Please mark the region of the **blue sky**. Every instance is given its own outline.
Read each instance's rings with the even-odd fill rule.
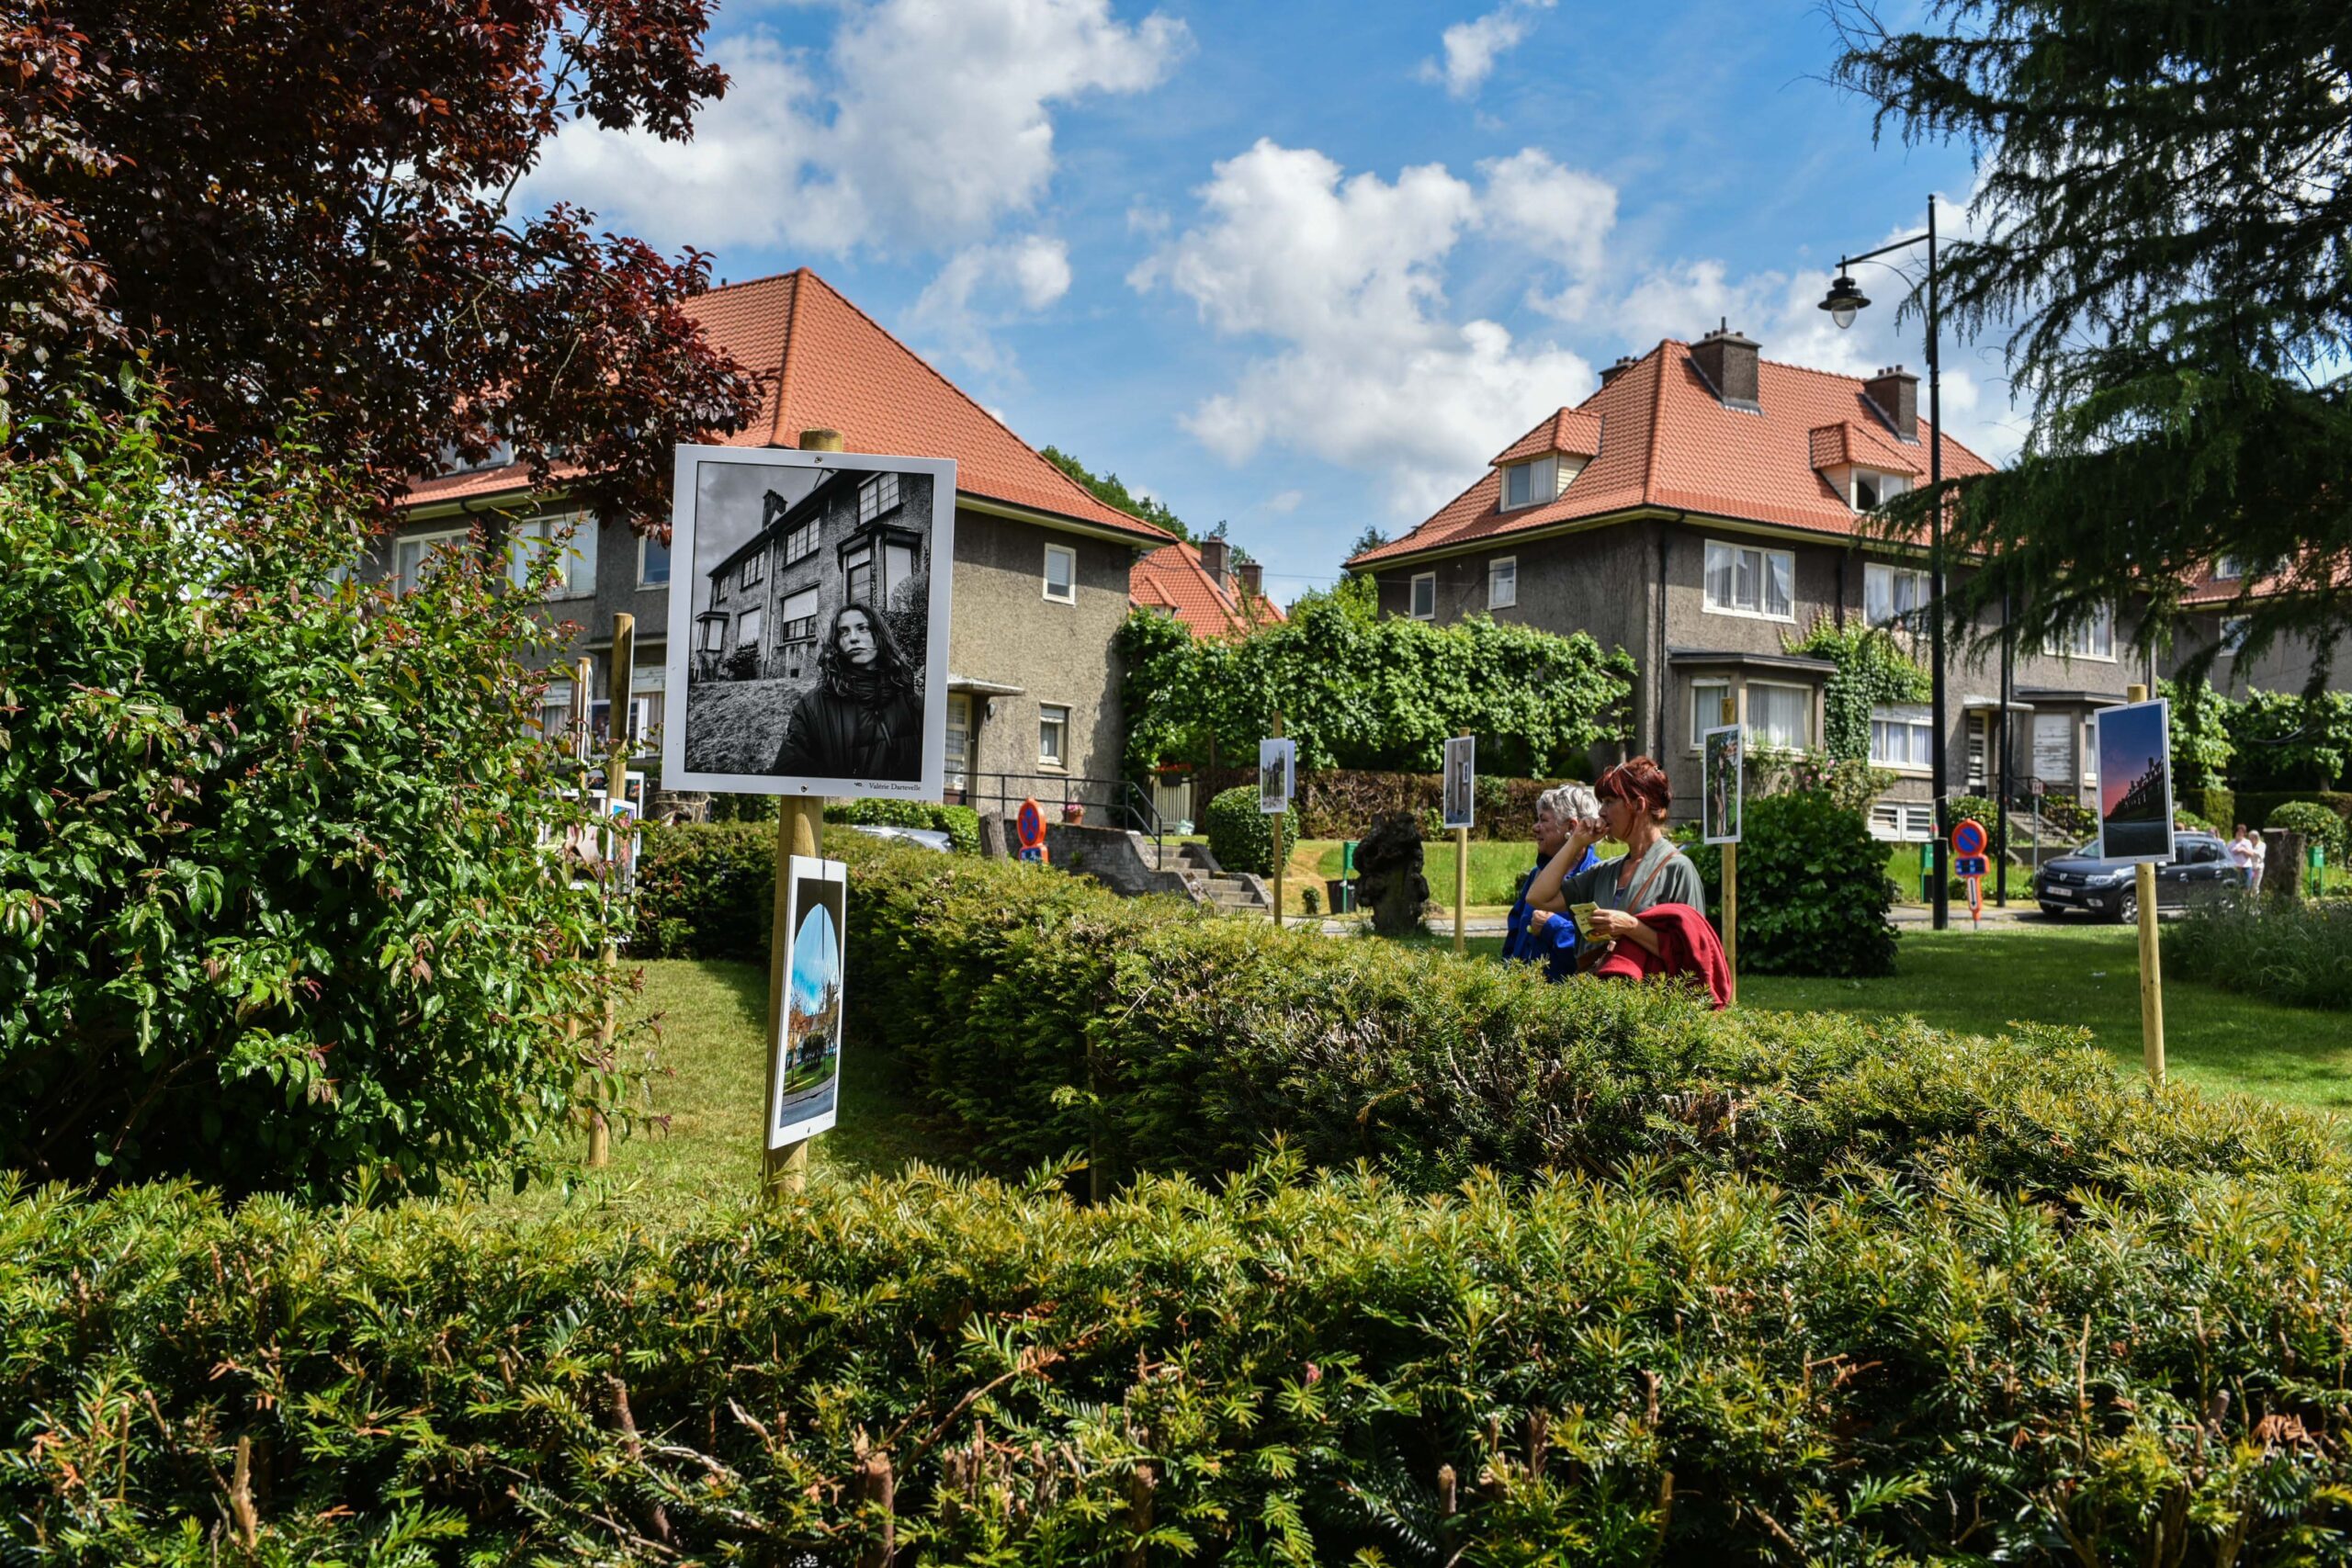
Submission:
[[[1816,0],[1622,6],[1516,0],[1402,6],[1109,0],[741,0],[719,10],[710,47],[736,81],[684,148],[571,127],[520,197],[587,204],[607,226],[714,254],[714,275],[736,280],[811,265],[1035,445],[1054,444],[1162,499],[1197,527],[1220,520],[1264,563],[1278,600],[1328,581],[1367,523],[1396,536],[1478,476],[1487,458],[1561,404],[1581,400],[1611,359],[1730,320],[1776,358],[1860,373],[1897,360],[1923,369],[1918,328],[1876,308],[1843,335],[1815,309],[1838,251],[1864,249],[1920,228],[1928,192],[1964,204],[1974,178],[1966,149],[1873,145],[1867,107],[1824,83],[1834,42]],[[1999,459],[2021,438],[1994,345],[1946,350],[1946,417],[1954,433]],[[1861,269],[1864,290],[1885,303],[1902,286],[1887,272]]]
[[[838,979],[838,939],[829,909],[820,903],[805,913],[793,945],[791,972],[794,1003],[804,1012],[814,1012],[823,1002],[825,989]]]

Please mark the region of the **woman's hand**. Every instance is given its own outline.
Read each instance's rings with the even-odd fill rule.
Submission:
[[[1589,918],[1589,922],[1597,939],[1611,941],[1630,936],[1641,927],[1641,922],[1634,917],[1621,910],[1596,908]]]
[[[1591,841],[1586,831],[1587,824],[1579,823],[1564,845],[1537,873],[1528,887],[1525,897],[1531,907],[1563,911],[1566,908],[1559,892],[1565,878],[1579,862]]]

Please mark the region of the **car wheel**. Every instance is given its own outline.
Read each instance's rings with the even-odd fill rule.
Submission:
[[[2115,917],[2117,923],[2136,924],[2137,909],[2137,900],[2135,893],[2124,893],[2119,901]]]

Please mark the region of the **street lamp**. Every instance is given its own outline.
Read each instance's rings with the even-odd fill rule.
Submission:
[[[1933,851],[1932,925],[1938,931],[1948,928],[1949,919],[1947,715],[1942,602],[1945,591],[1941,494],[1941,429],[1939,398],[1939,310],[1935,197],[1929,194],[1927,231],[1839,261],[1838,275],[1820,305],[1840,330],[1849,328],[1857,313],[1871,303],[1847,273],[1851,264],[1873,259],[1923,243],[1927,245],[1927,357],[1929,387],[1930,488],[1935,496],[1930,516],[1931,617],[1931,784],[1936,828]]]

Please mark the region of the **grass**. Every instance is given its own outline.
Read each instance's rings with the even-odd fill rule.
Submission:
[[[1535,863],[1533,840],[1471,840],[1469,844],[1467,905],[1471,913],[1490,915],[1507,911],[1515,897],[1519,880]],[[1342,874],[1342,840],[1301,840],[1286,857],[1284,904],[1286,914],[1302,913],[1304,889],[1313,886],[1329,914],[1325,881]],[[1449,836],[1424,841],[1424,870],[1434,902],[1451,910],[1456,860],[1454,840]],[[1603,860],[1622,851],[1622,846],[1611,843],[1600,846],[1599,852]]]
[[[695,770],[725,773],[764,773],[773,766],[798,693],[809,682],[777,679],[737,682],[711,681],[696,683],[687,695],[695,748],[686,761]]]

